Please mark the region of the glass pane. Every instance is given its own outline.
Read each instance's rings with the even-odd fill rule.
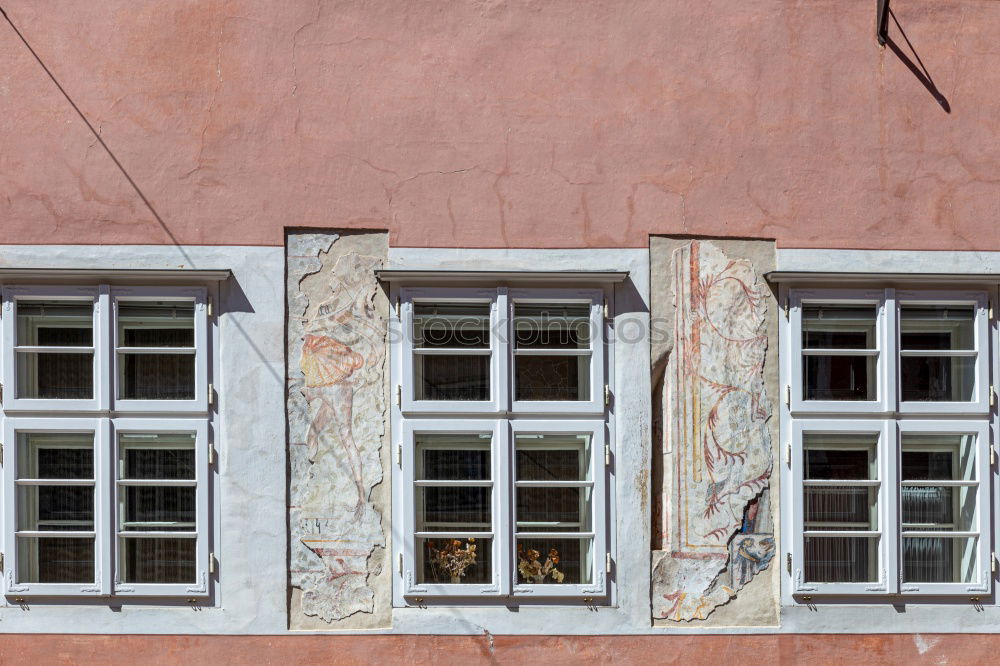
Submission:
[[[538,356],[514,355],[516,377],[515,386],[515,399],[521,401],[566,401],[589,400],[591,395],[590,376],[591,355],[578,356]]]
[[[802,309],[802,346],[806,349],[877,349],[876,328],[877,306],[873,305],[804,305]]]
[[[416,480],[487,480],[491,479],[490,434],[419,434],[415,436],[416,452]]]
[[[118,347],[171,347],[194,348],[194,304],[189,301],[118,301]]]
[[[195,356],[191,354],[119,354],[119,398],[125,400],[190,400],[195,398]]]
[[[120,479],[168,480],[192,480],[196,479],[195,468],[195,435],[190,433],[149,434],[127,434],[119,435],[121,467]]]
[[[443,536],[435,539],[417,538],[417,561],[416,570],[418,583],[454,584],[477,584],[490,583],[492,579],[492,538],[452,538]]]
[[[878,537],[817,537],[805,537],[804,574],[806,582],[827,583],[872,582],[877,581],[878,561]]]
[[[95,579],[94,556],[95,547],[93,538],[17,538],[18,553],[17,580],[22,583],[93,583]]]
[[[93,399],[93,353],[51,353],[17,352],[15,357],[17,380],[17,397],[27,399]]]
[[[900,340],[902,350],[975,350],[975,308],[970,305],[913,305],[901,304],[900,309]]]
[[[414,354],[414,400],[438,400],[483,401],[490,399],[490,355],[430,355]]]
[[[901,434],[901,464],[903,481],[957,481],[976,480],[976,434],[953,434],[905,433]]]
[[[591,513],[592,489],[588,487],[517,487],[516,492],[516,525],[518,532],[591,532]]]
[[[516,349],[589,349],[591,337],[590,304],[548,304],[514,303],[514,321]]]
[[[518,538],[517,543],[518,584],[587,584],[592,582],[594,564],[593,559],[593,545],[591,539]]]
[[[516,479],[522,481],[590,481],[591,455],[591,436],[587,434],[518,434],[515,438],[516,460]]]
[[[808,487],[804,489],[805,505],[805,513],[804,518],[806,530],[878,530],[877,507],[877,488],[865,487]]]
[[[460,304],[438,303],[440,304],[414,303],[413,348],[480,348],[485,349],[490,347],[490,303]]]
[[[964,402],[973,400],[975,384],[976,358],[968,356],[962,357],[937,357],[903,356],[900,360],[902,399],[906,401],[946,401]]]
[[[94,486],[45,486],[18,486],[16,499],[18,519],[17,530],[22,531],[94,531]]]
[[[468,532],[485,532],[492,531],[491,496],[492,489],[488,487],[418,487],[416,491],[417,511],[417,531]]]
[[[904,537],[902,541],[903,577],[905,582],[940,583],[954,582],[967,583],[977,579],[977,538],[948,538],[908,537]]]
[[[876,400],[876,356],[803,356],[803,393],[806,400]]]
[[[196,530],[196,488],[192,486],[126,486],[119,489],[119,493],[121,529],[125,531],[174,531],[191,532]]]
[[[874,434],[829,434],[807,433],[803,437],[804,459],[804,478],[808,480],[877,480],[876,467],[876,449],[878,436]]]
[[[17,476],[21,479],[93,479],[93,447],[94,435],[90,433],[22,433],[17,433]]]
[[[977,487],[968,487],[904,486],[901,490],[903,531],[955,531],[968,532],[977,530]]]
[[[194,583],[196,576],[196,539],[160,538],[125,538],[119,540],[121,545],[120,564],[124,583]]]
[[[17,346],[74,346],[89,347],[93,345],[93,305],[91,301],[67,301],[35,300],[17,300]]]

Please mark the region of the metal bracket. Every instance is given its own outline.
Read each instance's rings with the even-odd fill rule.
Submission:
[[[889,4],[889,0],[876,0],[877,7],[876,26],[876,36],[880,46],[884,46],[888,38],[887,32],[888,28]]]

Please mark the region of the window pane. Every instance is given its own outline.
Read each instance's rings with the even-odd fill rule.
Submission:
[[[593,566],[593,545],[591,539],[518,538],[517,543],[518,584],[588,584],[592,582]]]
[[[414,354],[414,400],[423,400],[485,401],[490,399],[490,358],[489,354],[475,355],[432,355]]]
[[[934,402],[939,401],[967,402],[973,400],[975,383],[976,358],[971,356],[957,357],[938,357],[902,356],[900,360],[902,399],[908,401]]]
[[[94,437],[92,433],[17,433],[18,478],[25,479],[93,479],[93,445]]]
[[[195,356],[191,354],[129,354],[119,354],[119,398],[125,400],[190,400],[195,398]]]
[[[17,580],[22,583],[93,583],[95,579],[94,570],[94,538],[69,538],[17,538],[18,558]]]
[[[171,347],[194,348],[194,304],[189,301],[118,301],[118,347]]]
[[[802,345],[804,349],[876,349],[876,327],[877,307],[873,305],[804,305],[802,309]]]
[[[491,476],[490,444],[492,435],[486,434],[417,434],[415,438],[417,455],[416,459],[417,463],[416,476],[418,480],[489,480]]]
[[[93,399],[93,353],[43,353],[18,351],[16,355],[17,389],[17,397],[27,399]]]
[[[849,434],[837,435],[808,433],[803,436],[803,444],[805,461],[804,472],[804,479],[829,480],[873,480],[877,478],[876,469],[876,449],[878,436],[873,434]]]
[[[592,507],[591,509],[592,489],[588,487],[518,487],[516,491],[516,524],[518,532],[589,532],[592,528],[591,523]]]
[[[591,436],[587,434],[518,434],[515,438],[516,460],[516,479],[520,481],[590,481],[591,455]]]
[[[490,303],[460,304],[438,303],[440,304],[414,303],[414,315],[413,348],[475,348],[486,349],[490,347]]]
[[[945,481],[967,481],[976,479],[976,434],[931,434],[906,432],[901,435],[901,453],[902,481],[940,480]]]
[[[591,395],[590,376],[591,355],[556,356],[514,355],[516,377],[515,386],[515,399],[521,401],[568,401],[589,400]]]
[[[900,309],[900,340],[902,350],[975,350],[975,308],[970,305],[915,305],[901,304]]]
[[[877,501],[878,488],[862,487],[808,487],[804,489],[805,505],[805,529],[810,531],[837,530],[878,530]]]
[[[119,540],[121,551],[120,559],[123,579],[125,583],[194,583],[196,578],[196,540],[192,538],[185,539],[175,538],[124,538]]]
[[[877,581],[878,559],[878,537],[821,537],[811,536],[805,537],[804,574],[806,582],[827,583],[872,582]]]
[[[418,507],[417,531],[468,532],[483,532],[492,531],[491,496],[492,489],[488,487],[417,487],[416,499]]]
[[[806,400],[876,400],[876,356],[803,356],[803,392]]]
[[[904,486],[901,491],[903,531],[955,531],[968,532],[977,530],[977,487],[968,487]]]
[[[954,582],[969,583],[976,579],[977,563],[977,538],[947,538],[907,537],[902,538],[903,577],[905,582],[941,583]]]
[[[168,480],[192,480],[196,479],[195,468],[195,435],[190,433],[148,434],[120,433],[121,479]]]
[[[17,300],[17,346],[72,346],[89,347],[93,345],[93,303],[88,301]]]
[[[125,531],[175,531],[190,532],[196,530],[196,488],[192,486],[179,487],[173,486],[125,486],[119,492],[121,528]]]
[[[515,303],[514,315],[515,340],[517,349],[589,349],[591,337],[590,324],[590,304],[547,304]]]
[[[94,531],[94,486],[47,486],[17,486],[18,531]]]
[[[492,538],[452,538],[443,536],[434,539],[421,538],[417,539],[417,562],[416,571],[418,583],[454,584],[483,584],[492,582]]]

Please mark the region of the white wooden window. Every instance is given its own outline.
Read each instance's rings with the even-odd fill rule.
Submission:
[[[781,422],[789,439],[786,459],[791,477],[785,493],[790,512],[789,567],[794,595],[986,595],[992,590],[992,542],[991,493],[994,484],[991,464],[990,325],[985,291],[919,291],[888,288],[875,290],[788,290],[789,313],[783,325],[782,377],[788,389]]]
[[[399,290],[399,328],[391,346],[398,401],[395,406],[398,474],[395,489],[400,595],[406,603],[480,599],[497,603],[508,597],[543,600],[608,598],[608,522],[606,381],[611,357],[605,350],[604,289],[406,288]]]
[[[209,499],[210,475],[208,329],[206,289],[199,287],[101,287],[52,287],[6,286],[3,291],[3,533],[5,593],[9,596],[79,597],[84,596],[205,596],[210,592]]]

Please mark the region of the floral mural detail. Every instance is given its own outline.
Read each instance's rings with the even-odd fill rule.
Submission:
[[[294,262],[290,241],[289,264],[289,422],[292,469],[291,488],[292,584],[301,589],[301,613],[331,622],[359,613],[372,613],[376,597],[370,578],[380,572],[381,564],[372,554],[386,546],[381,514],[372,500],[372,489],[384,480],[380,452],[384,430],[384,391],[386,316],[374,305],[379,288],[374,271],[382,266],[382,259],[349,251],[339,254],[318,250],[313,261]]]
[[[672,482],[664,488],[663,506],[669,507],[665,549],[653,552],[653,617],[677,620],[705,619],[718,606],[727,602],[773,558],[774,544],[767,493],[772,466],[771,442],[767,422],[771,415],[762,376],[767,346],[766,317],[769,292],[748,261],[731,259],[710,242],[695,241],[674,251],[674,348],[668,360],[664,385],[664,469],[669,469]]]

